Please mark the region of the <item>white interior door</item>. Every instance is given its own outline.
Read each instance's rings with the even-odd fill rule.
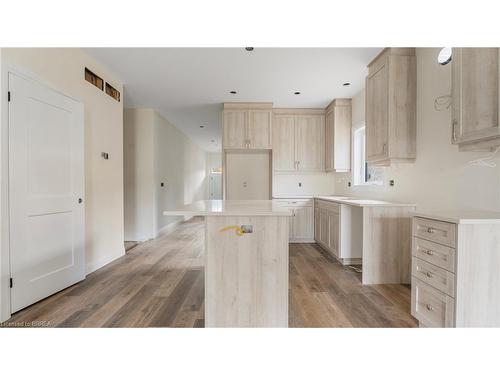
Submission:
[[[222,199],[222,174],[218,173],[210,173],[209,188],[210,195],[210,199],[214,200],[218,200]]]
[[[40,84],[17,75],[9,73],[9,89],[11,96],[9,107],[9,182],[11,275],[13,282],[11,292],[11,311],[15,312],[85,278],[84,243],[84,163],[83,104],[75,101]]]

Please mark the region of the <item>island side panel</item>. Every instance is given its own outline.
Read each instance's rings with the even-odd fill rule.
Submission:
[[[362,280],[363,284],[409,284],[411,275],[411,212],[415,211],[413,207],[389,207],[363,207],[363,251]]]
[[[289,218],[285,216],[208,216],[206,220],[205,315],[205,327],[288,327],[288,252]],[[220,230],[228,226],[239,226],[248,224],[253,225],[253,232],[238,236],[234,229],[222,232]]]
[[[458,238],[456,262],[456,327],[500,327],[500,224],[458,224]]]

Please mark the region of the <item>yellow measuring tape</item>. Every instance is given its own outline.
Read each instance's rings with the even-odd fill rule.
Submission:
[[[229,230],[234,229],[237,236],[243,236],[244,232],[242,230],[240,226],[227,226],[221,229],[220,228],[220,232],[228,231]]]

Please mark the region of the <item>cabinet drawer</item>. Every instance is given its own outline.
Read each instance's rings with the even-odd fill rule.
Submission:
[[[292,207],[301,207],[308,206],[312,207],[313,203],[312,204],[312,199],[307,199],[302,198],[298,199],[275,199],[273,200],[281,206]]]
[[[452,247],[456,247],[456,225],[452,223],[426,219],[418,217],[414,217],[413,222],[413,235],[418,237],[432,241],[440,244]]]
[[[443,292],[452,297],[456,296],[455,295],[455,275],[452,273],[417,258],[413,257],[412,262],[412,276],[413,276]]]
[[[412,237],[412,255],[418,258],[445,269],[451,272],[455,273],[455,249],[416,237]]]
[[[412,286],[411,309],[412,315],[422,323],[425,327],[454,327],[454,316],[455,300],[451,297],[441,292],[429,285],[421,281],[417,277],[412,277]]]

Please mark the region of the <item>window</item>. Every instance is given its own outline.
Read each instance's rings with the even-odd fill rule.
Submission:
[[[364,123],[354,128],[353,135],[353,181],[354,185],[383,185],[383,169],[374,167],[367,166],[365,155],[366,138],[365,125]]]

